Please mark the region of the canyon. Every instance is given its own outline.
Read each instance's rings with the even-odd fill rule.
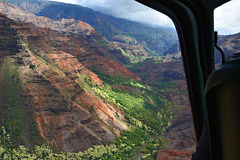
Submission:
[[[24,108],[32,110],[34,107],[34,117],[41,136],[47,143],[52,145],[58,151],[74,152],[84,150],[93,145],[101,144],[105,144],[119,136],[120,131],[129,129],[124,122],[119,121],[124,119],[124,114],[114,106],[108,103],[104,103],[101,99],[97,99],[80,87],[79,83],[85,80],[80,77],[85,77],[92,81],[92,84],[101,85],[101,80],[94,73],[89,70],[78,61],[77,57],[62,51],[58,51],[50,44],[50,40],[53,36],[57,36],[68,39],[65,37],[61,37],[56,33],[48,29],[39,28],[31,24],[25,24],[13,21],[1,15],[1,24],[5,24],[8,26],[1,26],[1,39],[2,41],[6,40],[11,44],[7,44],[0,50],[7,52],[1,55],[2,68],[1,78],[6,76],[9,65],[19,73],[19,78],[21,82],[21,90],[19,91],[23,100]],[[3,100],[5,107],[8,99]],[[10,90],[3,85],[3,90]],[[13,47],[18,49],[11,52]],[[11,35],[14,34],[15,40]],[[90,113],[91,109],[95,112]],[[8,36],[3,38],[2,35]],[[16,75],[12,75],[13,79]],[[15,100],[15,97],[10,98]],[[9,41],[11,38],[13,42]],[[52,37],[48,37],[50,34]],[[9,106],[10,108],[14,106]]]
[[[17,6],[6,2],[0,2],[0,91],[2,95],[0,99],[0,125],[5,127],[10,134],[13,142],[16,146],[23,145],[33,149],[35,145],[47,144],[57,153],[75,153],[87,151],[97,145],[107,146],[113,143],[120,146],[119,149],[134,157],[144,157],[159,159],[190,159],[195,149],[195,143],[192,119],[180,49],[167,29],[168,36],[164,46],[156,46],[156,39],[149,39],[144,35],[140,39],[138,33],[132,34],[125,28],[123,32],[118,26],[124,26],[123,20],[119,20],[99,14],[97,22],[85,22],[76,16],[79,6],[56,3],[41,6],[34,3],[23,3]],[[220,44],[228,54],[238,51],[239,45],[239,34],[220,37]],[[57,7],[73,7],[71,14],[59,13]],[[105,23],[111,26],[109,30],[101,30],[100,26]],[[56,7],[52,12],[52,18],[45,10]],[[130,138],[135,140],[131,144],[123,141]],[[89,12],[83,12],[85,16],[89,13],[93,14],[92,10],[83,8]],[[153,55],[155,51],[161,52],[165,56]],[[134,139],[137,133],[145,138]],[[129,26],[143,26],[128,22]],[[27,9],[25,11],[18,7]],[[33,14],[36,10],[39,13]]]

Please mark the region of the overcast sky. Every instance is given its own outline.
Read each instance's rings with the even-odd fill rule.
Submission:
[[[52,0],[55,1],[63,2],[67,3],[78,4],[83,6],[88,7],[101,12],[112,15],[119,18],[124,18],[135,21],[149,24],[155,26],[159,26],[174,27],[172,21],[166,16],[156,11],[138,3],[133,0]],[[215,28],[220,34],[225,35],[239,33],[240,31],[240,18],[238,10],[240,5],[240,0],[233,0],[216,9],[214,13],[215,17]]]

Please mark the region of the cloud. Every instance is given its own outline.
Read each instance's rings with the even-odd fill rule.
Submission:
[[[139,22],[149,24],[153,26],[161,26],[170,27],[174,27],[173,23],[170,19],[170,18],[165,15],[158,12],[159,11],[151,10],[147,10],[143,11],[140,11],[132,13],[123,14],[121,18],[123,18]]]
[[[133,0],[53,0],[55,1],[59,1],[67,3],[77,4],[94,9],[94,10],[99,11],[103,13],[112,15],[118,18],[123,18],[155,26],[174,27],[173,23],[168,17],[161,13],[139,3]],[[233,0],[216,9],[214,13],[214,20],[215,28],[219,33],[224,35],[228,34],[232,34],[240,32],[240,17],[238,12],[238,8],[240,5],[240,0]]]
[[[106,14],[109,14],[119,18],[129,19],[130,20],[148,24],[154,26],[159,26],[172,27],[174,26],[172,22],[168,17],[161,13],[141,4],[133,0],[98,0],[92,1],[88,0],[78,0],[78,4],[88,7]]]
[[[239,11],[240,1],[238,0],[233,0],[221,6],[214,11],[214,16],[215,30],[219,31],[219,34],[230,34],[239,33],[240,31],[240,20]]]
[[[74,4],[78,4],[78,0],[51,0],[49,1],[54,1],[66,3]]]

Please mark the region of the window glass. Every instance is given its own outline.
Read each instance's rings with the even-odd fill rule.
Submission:
[[[52,2],[44,1],[25,1],[5,0],[0,2],[0,93],[4,93],[0,96],[0,125],[5,127],[0,128],[0,133],[4,140],[0,142],[0,155],[5,154],[11,144],[15,147],[22,145],[28,146],[35,151],[30,152],[44,158],[49,155],[59,157],[67,156],[60,151],[74,153],[68,154],[68,158],[93,159],[104,158],[123,159],[127,158],[158,159],[170,159],[190,158],[195,149],[195,143],[192,119],[180,48],[176,30],[171,20],[166,16],[134,1],[124,0],[96,0],[92,1],[82,0],[64,0]],[[17,157],[26,156],[20,152],[31,153],[21,146],[16,151]],[[46,142],[58,155],[53,155],[51,149],[41,144]],[[40,156],[43,149],[44,155]],[[65,2],[70,4],[56,3]]]
[[[236,0],[232,0],[214,10],[214,24],[215,22],[214,29],[218,31],[219,37],[218,35],[219,40],[218,41],[219,46],[224,50],[226,57],[227,60],[230,60],[233,54],[239,52],[240,50],[240,24],[240,19],[238,13],[238,6],[240,5],[240,1]],[[222,63],[221,62],[221,56],[220,54],[217,50],[215,54],[216,64]]]

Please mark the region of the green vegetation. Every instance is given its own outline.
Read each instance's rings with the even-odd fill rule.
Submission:
[[[113,31],[113,29],[111,30],[107,28],[100,28],[97,26],[88,21],[87,22],[93,26],[97,31],[101,33],[102,31],[106,32],[110,32],[114,33],[111,35],[120,35],[121,40],[127,44],[132,44],[137,42],[139,44],[143,45],[145,49],[148,52],[153,56],[160,56],[169,47],[173,45],[171,44],[177,43],[178,39],[175,30],[173,30],[168,28],[164,28],[158,27],[160,28],[151,27],[137,23],[122,19],[118,19],[113,17],[105,16],[107,15],[101,15],[109,22],[114,26],[121,31],[120,34]],[[105,35],[102,35],[111,41],[113,36],[109,36],[109,34],[107,38]]]
[[[6,99],[4,102],[4,110],[3,114],[4,120],[4,126],[0,131],[0,159],[75,159],[136,159],[141,156],[144,159],[152,159],[160,147],[163,147],[166,142],[163,136],[170,124],[170,121],[173,115],[170,102],[156,90],[146,87],[143,82],[136,81],[130,78],[122,77],[112,77],[97,71],[95,72],[103,82],[103,85],[99,86],[95,84],[85,75],[79,76],[79,85],[86,91],[98,97],[99,100],[105,100],[121,109],[125,113],[125,117],[129,124],[130,131],[123,131],[120,138],[115,139],[114,141],[105,146],[94,146],[83,152],[66,154],[62,153],[56,154],[47,146],[44,145],[32,147],[36,143],[38,134],[33,118],[33,114],[30,109],[26,107],[25,100],[22,96],[22,91],[21,80],[18,71],[12,65],[10,61],[7,66],[6,85],[7,83]],[[124,39],[124,43],[130,44],[134,44],[138,42],[143,45],[145,49],[155,56],[155,51],[164,49],[167,45],[160,42],[156,43],[145,34],[134,34],[126,33]],[[40,52],[35,46],[29,44],[29,48],[34,56],[43,63],[54,70],[66,76],[65,71],[51,62],[45,54]],[[119,34],[121,31],[112,27],[107,21],[102,21],[103,29],[101,33],[111,39],[114,33]],[[143,57],[136,57],[132,55],[128,55],[122,48],[121,50],[122,54],[129,59],[133,59],[133,64],[146,59]],[[109,44],[106,39],[101,39],[98,43],[108,50]],[[170,81],[163,81],[161,85],[170,86]],[[11,144],[22,144],[19,146],[13,146]],[[27,139],[26,135],[32,135]],[[149,45],[156,47],[149,48]],[[139,52],[137,50],[132,52]],[[30,139],[34,141],[29,142]],[[23,145],[28,146],[28,147],[21,146]]]
[[[174,44],[178,43],[178,38],[175,30],[174,29],[159,27],[152,27],[144,25],[139,23],[133,22],[123,19],[121,19],[99,13],[95,12],[91,9],[80,6],[75,5],[59,4],[52,4],[40,10],[42,11],[37,15],[45,16],[52,19],[71,18],[83,21],[89,24],[99,33],[109,41],[116,40],[116,36],[120,42],[126,43],[131,45],[136,43],[143,46],[145,50],[153,56],[159,56],[163,54],[166,50]]]
[[[73,154],[70,155],[77,159],[80,157],[84,159],[97,159],[101,157],[101,159],[117,159],[124,158],[135,159],[140,156],[144,159],[152,159],[160,147],[163,147],[165,143],[163,136],[167,128],[170,124],[169,122],[173,115],[171,111],[171,104],[165,97],[160,95],[155,91],[151,90],[147,87],[141,82],[125,77],[111,77],[110,75],[101,73],[95,69],[94,71],[103,82],[103,84],[99,86],[95,84],[85,75],[81,75],[79,85],[86,91],[93,94],[94,96],[98,96],[99,100],[103,99],[116,106],[121,109],[125,113],[125,117],[131,125],[131,130],[122,132],[121,137],[112,142],[106,146],[95,146],[91,148],[84,152]],[[158,142],[158,139],[161,139],[161,143]],[[86,106],[85,109],[89,109]]]
[[[122,34],[118,34],[120,35],[115,36],[115,38],[113,38],[120,42],[127,44],[137,44],[137,41],[136,40],[131,38],[130,36],[126,35],[126,36]]]
[[[12,133],[13,137],[18,137],[22,134],[23,128],[23,124],[20,119],[26,117],[26,113],[24,109],[23,108],[24,106],[23,101],[21,97],[21,85],[18,73],[17,72],[11,65],[9,62],[7,65],[8,72],[6,74],[6,87],[7,89],[6,94],[6,98],[4,102],[3,108],[4,108],[3,114],[5,127]]]
[[[113,142],[105,146],[101,145],[97,146],[94,146],[83,152],[73,153],[54,153],[52,149],[45,145],[35,146],[33,150],[30,150],[24,146],[21,145],[16,148],[12,148],[9,134],[7,134],[3,126],[0,133],[0,158],[3,159],[54,159],[58,160],[75,159],[83,160],[95,159],[93,160],[102,159],[137,159],[138,156],[142,157],[142,159],[153,159],[153,155],[157,152],[157,150],[163,146],[167,142],[163,139],[150,139],[149,138],[145,131],[136,129],[134,129],[130,132],[123,132],[121,138],[118,138]],[[146,138],[150,140],[145,141]],[[159,141],[162,143],[159,145]]]
[[[34,45],[30,44],[28,45],[30,50],[32,51],[32,55],[42,62],[43,63],[45,64],[50,68],[54,70],[63,75],[65,75],[65,70],[53,64],[49,59],[45,53],[41,53]],[[35,67],[34,65],[33,67]]]
[[[31,150],[21,145],[17,147],[13,147],[10,138],[14,141],[16,134],[15,132],[8,132],[9,127],[5,125],[7,132],[2,128],[0,132],[1,136],[0,147],[0,158],[5,159],[65,159],[136,159],[140,157],[143,159],[153,159],[158,150],[164,146],[166,142],[163,135],[170,124],[169,122],[172,117],[171,107],[171,103],[162,96],[158,94],[154,91],[149,89],[141,82],[129,78],[117,77],[112,77],[96,71],[98,75],[103,81],[103,85],[100,86],[96,85],[89,79],[85,76],[81,77],[85,82],[79,84],[85,86],[90,93],[93,92],[98,95],[99,99],[103,99],[115,105],[125,112],[126,119],[131,123],[130,131],[123,131],[120,138],[119,138],[105,146],[102,145],[98,146],[94,146],[83,152],[75,153],[54,153],[52,149],[44,145],[31,147]],[[24,133],[24,130],[20,127],[24,125],[17,125],[20,126],[19,133]],[[11,73],[10,78],[14,74],[16,75],[14,68],[9,74]],[[21,113],[21,109],[18,108],[19,113],[23,115],[28,113]],[[116,86],[123,86],[123,88],[119,88]],[[10,136],[5,133],[12,133]]]
[[[113,77],[95,70],[94,71],[103,82],[103,86],[92,85],[91,90],[101,98],[113,104],[125,112],[125,116],[132,125],[141,128],[146,129],[146,126],[152,132],[160,134],[164,134],[167,128],[170,124],[169,123],[172,117],[171,107],[171,103],[163,96],[156,91],[152,90],[145,86],[142,82],[136,81],[130,78],[124,77]]]
[[[40,137],[33,115],[33,109],[29,108],[25,105],[25,99],[20,95],[22,95],[22,91],[21,80],[19,74],[17,70],[13,65],[11,61],[11,58],[6,58],[6,68],[5,70],[7,71],[5,77],[6,78],[5,83],[4,99],[3,110],[2,117],[3,115],[3,123],[6,129],[7,133],[10,133],[13,144],[22,144],[30,146],[28,147],[33,147],[33,145],[38,143],[37,141],[41,142],[41,140],[36,137]]]
[[[90,93],[93,91],[92,88],[98,86],[93,82],[92,81],[87,75],[81,74],[79,78],[78,84],[79,84],[81,88],[82,88],[86,91]]]
[[[161,79],[156,81],[153,81],[149,84],[152,86],[159,89],[160,88],[176,88],[177,87],[176,84],[172,83],[170,79],[168,78],[163,78],[165,79]]]
[[[101,40],[96,41],[98,40],[93,40],[96,42],[101,45],[106,49],[109,49],[109,41],[107,40],[103,37],[101,38],[99,39]]]
[[[123,56],[128,57],[126,58],[130,59],[135,57],[132,55],[128,55],[121,47],[120,49],[121,51]]]
[[[142,82],[136,81],[132,79],[123,77],[112,77],[97,71],[94,72],[98,74],[99,78],[103,80],[103,86],[98,86],[92,87],[92,90],[101,98],[113,104],[121,109],[125,114],[126,118],[132,126],[130,131],[121,133],[122,137],[115,140],[113,144],[123,152],[118,153],[120,157],[114,157],[117,158],[128,155],[130,156],[127,158],[132,158],[137,156],[137,154],[144,154],[146,158],[152,159],[156,152],[159,148],[159,143],[151,144],[151,141],[155,143],[158,138],[163,139],[163,136],[170,124],[169,122],[173,115],[171,111],[171,103],[162,96],[145,86]]]

